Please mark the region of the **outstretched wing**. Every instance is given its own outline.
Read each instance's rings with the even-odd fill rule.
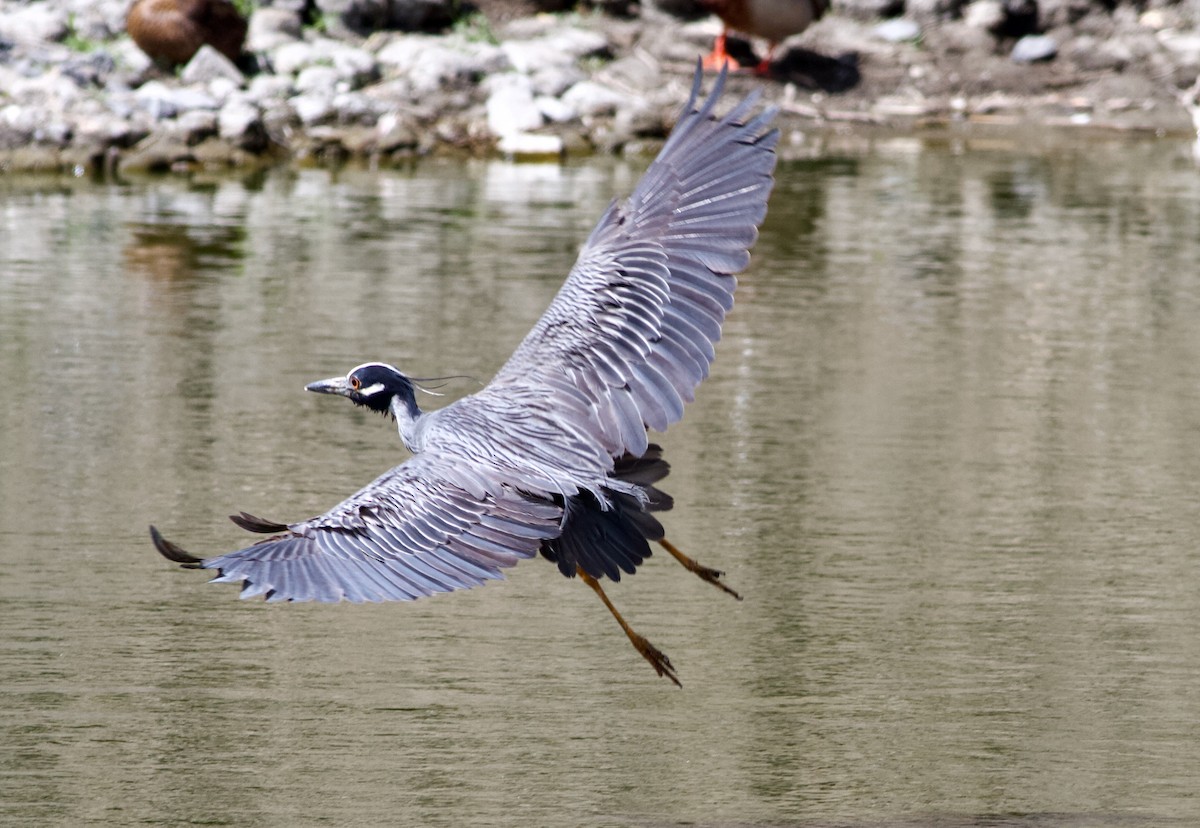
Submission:
[[[707,376],[725,314],[732,307],[736,273],[746,268],[772,185],[778,131],[766,129],[774,109],[745,120],[758,97],[752,94],[722,118],[713,113],[726,81],[722,72],[709,98],[697,109],[701,75],[697,72],[692,94],[672,134],[626,203],[612,205],[593,231],[563,287],[539,321],[483,393],[509,394],[514,385],[536,385],[548,395],[577,395],[581,390],[591,401],[590,422],[577,424],[586,432],[597,434],[611,456],[640,455],[647,449],[646,426],[662,431],[680,418],[697,385]]]
[[[232,520],[250,531],[283,533],[235,552],[205,559],[195,558],[151,528],[152,539],[162,555],[186,567],[217,570],[216,582],[243,582],[242,598],[264,595],[270,601],[354,601],[411,600],[431,594],[476,586],[489,579],[502,578],[500,570],[536,554],[543,540],[558,536],[561,508],[550,501],[530,498],[506,487],[453,474],[420,455],[396,467],[323,515],[285,527],[243,513]]]

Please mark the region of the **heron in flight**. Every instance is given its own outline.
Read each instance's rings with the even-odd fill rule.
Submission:
[[[270,601],[403,601],[475,586],[502,576],[501,570],[540,553],[568,577],[578,577],[598,595],[636,648],[658,673],[681,686],[670,659],[629,625],[609,599],[599,581],[635,573],[656,543],[697,576],[740,599],[718,572],[688,557],[668,541],[656,514],[672,508],[672,498],[656,486],[670,469],[647,430],[662,431],[678,420],[711,365],[725,315],[732,306],[737,273],[745,268],[772,188],[778,130],[768,128],[775,109],[757,110],[754,93],[722,116],[715,111],[726,80],[722,72],[707,100],[700,101],[701,74],[697,71],[689,101],[661,151],[626,201],[611,204],[587,240],[570,274],[549,307],[489,385],[438,410],[423,413],[416,403],[417,381],[385,363],[367,362],[340,376],[307,385],[307,391],[337,395],[395,419],[401,440],[413,455],[322,515],[287,525],[241,513],[230,518],[245,530],[272,536],[243,549],[209,558],[196,558],[149,528],[158,552],[186,568],[216,570],[214,581],[242,583],[242,598],[263,595]]]

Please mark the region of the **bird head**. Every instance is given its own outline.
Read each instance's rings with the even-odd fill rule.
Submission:
[[[336,377],[308,384],[305,389],[314,392],[345,396],[357,405],[366,407],[383,414],[393,413],[392,400],[398,398],[410,412],[416,408],[415,402],[414,383],[405,375],[392,366],[380,363],[368,363],[356,367],[344,377]]]

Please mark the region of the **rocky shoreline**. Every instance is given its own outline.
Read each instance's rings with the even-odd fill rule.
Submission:
[[[329,164],[356,159],[386,165],[444,152],[536,157],[640,151],[664,137],[688,92],[695,62],[720,28],[715,18],[684,23],[654,6],[589,7],[549,14],[515,4],[483,3],[434,33],[352,27],[347,5],[314,20],[311,6],[260,6],[251,13],[245,60],[236,64],[208,46],[174,74],[156,67],[124,34],[124,0],[44,0],[28,3],[0,0],[0,170],[84,174],[254,166],[286,159]],[[734,77],[736,89],[762,88],[766,99],[779,105],[796,144],[811,132],[1057,126],[1164,135],[1195,135],[1193,116],[1200,64],[1200,0],[1144,8],[1078,0],[843,0],[825,18],[783,46],[776,78]]]

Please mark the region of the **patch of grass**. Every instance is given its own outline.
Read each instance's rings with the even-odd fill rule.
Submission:
[[[68,15],[67,30],[67,34],[63,41],[64,45],[73,51],[81,53],[89,53],[99,48],[100,43],[80,35],[76,27],[76,18],[74,14]]]
[[[475,11],[455,20],[451,30],[469,42],[479,42],[497,45],[499,41],[492,29],[485,15],[479,11]]]

